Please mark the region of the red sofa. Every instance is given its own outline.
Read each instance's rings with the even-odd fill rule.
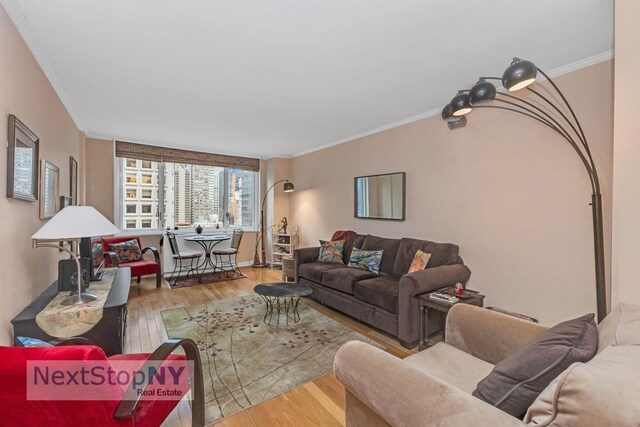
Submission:
[[[131,400],[125,399],[123,387],[116,383],[100,385],[95,395],[108,396],[120,396],[119,400],[27,400],[27,361],[40,361],[46,367],[46,361],[91,361],[98,365],[112,366],[118,360],[139,361],[139,366],[145,368],[144,364],[170,363],[171,360],[188,360],[194,363],[191,374],[192,405],[192,426],[200,426],[204,425],[204,396],[201,365],[197,345],[191,340],[170,340],[161,345],[153,354],[118,355],[107,358],[101,348],[91,345],[79,345],[48,347],[0,347],[0,413],[2,417],[0,424],[8,426],[46,426],[50,427],[65,426],[136,426],[153,427],[160,426],[177,405],[179,400],[156,399],[147,396]],[[186,356],[170,354],[178,347],[184,348]],[[189,385],[180,385],[183,395],[189,390]],[[70,339],[72,343],[79,339]],[[143,389],[148,389],[148,382]]]
[[[122,265],[131,268],[131,276],[136,277],[139,284],[142,276],[156,274],[156,287],[160,287],[162,282],[162,275],[160,257],[158,250],[151,246],[143,248],[139,236],[119,236],[117,237],[106,237],[102,238],[102,245],[106,267]],[[154,261],[143,259],[138,261],[123,263],[119,262],[115,253],[109,250],[109,245],[125,242],[133,239],[137,240],[138,244],[142,251],[143,256],[148,251],[152,252],[154,256]]]

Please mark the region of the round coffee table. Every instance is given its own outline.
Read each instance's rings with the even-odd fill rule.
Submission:
[[[266,305],[266,310],[263,322],[268,325],[273,326],[279,326],[280,318],[281,314],[285,316],[286,325],[288,325],[290,320],[297,324],[300,320],[300,316],[298,310],[298,304],[301,297],[309,297],[313,292],[312,288],[306,285],[301,285],[290,283],[282,282],[278,283],[261,284],[254,287],[254,292],[261,296]]]

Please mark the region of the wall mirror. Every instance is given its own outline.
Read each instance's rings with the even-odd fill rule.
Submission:
[[[39,150],[39,138],[16,117],[9,114],[8,139],[7,178],[7,197],[30,201],[34,201],[38,200],[38,172]]]
[[[46,160],[41,160],[40,204],[40,219],[45,219],[53,217],[58,212],[59,194],[59,168]]]
[[[356,177],[354,193],[355,207],[354,214],[355,218],[375,219],[398,220],[400,221],[405,220],[405,190],[406,172],[393,173]]]

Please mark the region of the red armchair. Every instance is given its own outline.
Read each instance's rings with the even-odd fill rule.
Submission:
[[[102,245],[106,267],[122,265],[131,268],[131,277],[137,277],[137,283],[140,283],[141,276],[156,274],[156,287],[160,287],[162,282],[162,275],[160,257],[158,250],[153,246],[145,247],[142,251],[143,256],[148,251],[152,252],[154,257],[154,261],[144,259],[137,261],[124,263],[120,263],[115,253],[109,250],[109,245],[120,243],[134,239],[138,241],[138,246],[142,248],[140,238],[136,236],[119,236],[117,237],[106,237],[102,238]]]
[[[99,364],[112,364],[123,359],[139,361],[139,365],[143,371],[150,366],[158,366],[172,360],[187,360],[193,363],[190,378],[192,394],[192,426],[204,426],[204,395],[202,371],[199,353],[195,343],[188,339],[167,341],[151,354],[118,355],[107,358],[101,348],[90,345],[77,345],[65,346],[88,340],[80,338],[67,340],[62,347],[0,347],[0,413],[2,417],[1,424],[9,426],[79,426],[155,427],[160,426],[177,405],[179,400],[156,399],[152,397],[126,394],[121,385],[104,383],[96,393],[105,396],[120,396],[120,400],[27,400],[27,361],[69,361],[90,361]],[[185,350],[185,356],[171,354],[178,346]],[[188,392],[189,386],[182,384],[184,393]],[[148,381],[142,386],[145,391],[149,385]]]

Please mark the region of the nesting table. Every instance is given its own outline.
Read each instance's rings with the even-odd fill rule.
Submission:
[[[311,295],[313,291],[310,286],[283,282],[279,283],[261,284],[254,287],[254,292],[262,297],[265,303],[266,307],[265,315],[263,321],[266,324],[272,326],[280,326],[280,316],[283,315],[285,324],[289,326],[289,319],[296,323],[300,322],[300,317],[298,309],[298,304],[301,297],[307,297]]]

